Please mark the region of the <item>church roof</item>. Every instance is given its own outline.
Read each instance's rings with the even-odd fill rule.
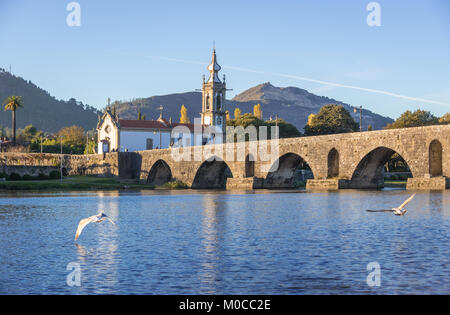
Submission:
[[[165,129],[170,130],[173,129],[169,126],[160,121],[154,120],[119,120],[119,123],[121,128],[140,129]]]
[[[190,131],[194,132],[194,124],[172,123],[171,125],[165,118],[163,121],[157,120],[119,120],[120,127],[126,129],[146,129],[155,130],[153,129],[161,130],[165,130],[169,131],[178,126],[183,126],[188,127]]]
[[[210,77],[208,81],[209,82],[221,83],[221,82],[218,76],[218,73],[221,69],[221,67],[217,62],[216,52],[214,48],[213,53],[213,55],[211,64],[208,66],[208,70],[210,73]]]

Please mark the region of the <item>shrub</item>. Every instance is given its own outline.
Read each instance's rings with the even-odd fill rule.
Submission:
[[[33,180],[33,177],[27,174],[25,175],[24,175],[22,179],[25,181],[29,181]]]
[[[48,176],[44,175],[46,174],[40,173],[39,174],[36,179],[39,180],[43,180],[48,179]]]
[[[11,173],[9,177],[10,180],[13,181],[20,181],[22,178],[19,174],[15,173]]]
[[[5,173],[0,173],[0,178],[8,178],[8,175]]]
[[[61,173],[58,171],[52,171],[49,176],[51,180],[52,179],[60,179],[61,177]]]
[[[184,183],[178,180],[174,180],[176,181],[172,181],[165,184],[164,187],[170,189],[186,189],[188,186]]]
[[[306,187],[306,182],[302,181],[297,181],[295,182],[294,183],[294,188],[302,188]]]

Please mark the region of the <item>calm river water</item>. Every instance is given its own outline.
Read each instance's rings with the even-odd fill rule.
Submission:
[[[122,193],[116,192],[38,193],[0,194],[0,294],[356,294],[450,293],[450,255],[449,250],[450,192],[420,192],[408,208],[410,212],[404,217],[397,217],[389,213],[366,213],[366,209],[388,209],[401,204],[411,194],[403,190],[353,191],[314,193],[298,191],[224,192],[209,192],[201,191]],[[109,223],[88,225],[75,246],[74,236],[79,220],[96,214],[102,210],[117,222],[116,227]],[[66,282],[68,263],[78,263],[81,269],[81,287],[69,287]],[[381,287],[369,287],[366,280],[370,272],[366,268],[370,262],[378,262],[381,268]]]

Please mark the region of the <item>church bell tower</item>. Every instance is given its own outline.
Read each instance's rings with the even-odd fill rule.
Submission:
[[[205,77],[203,77],[202,98],[202,110],[201,117],[202,125],[213,126],[217,126],[217,129],[222,130],[222,132],[225,136],[226,124],[226,115],[225,106],[226,94],[227,88],[226,90],[225,74],[223,78],[223,83],[219,78],[218,73],[221,69],[220,65],[217,62],[216,52],[214,48],[211,64],[207,68],[210,73],[209,81],[205,81]]]

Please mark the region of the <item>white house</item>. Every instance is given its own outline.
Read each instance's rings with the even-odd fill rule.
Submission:
[[[194,124],[183,124],[170,122],[161,117],[157,120],[121,120],[118,116],[114,116],[110,110],[106,110],[102,117],[100,117],[97,127],[98,138],[99,140],[97,152],[101,154],[111,152],[128,152],[158,149],[166,149],[173,146],[178,146],[193,145],[194,141]],[[183,135],[177,135],[177,139],[172,138],[172,132],[174,128],[182,125],[189,134],[189,139],[182,139]]]

